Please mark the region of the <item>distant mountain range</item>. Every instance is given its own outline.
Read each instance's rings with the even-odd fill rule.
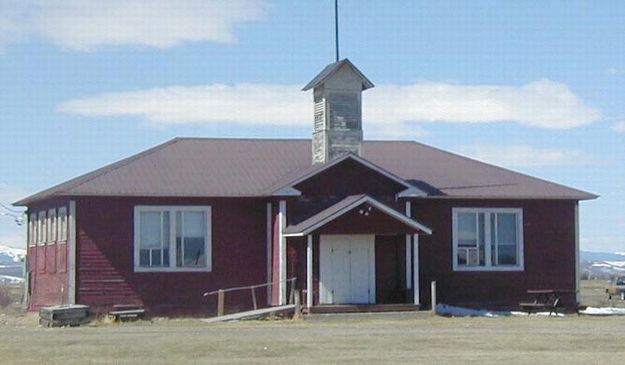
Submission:
[[[580,270],[583,278],[592,278],[609,279],[615,277],[625,276],[625,252],[610,253],[602,252],[580,251]]]
[[[18,284],[23,282],[24,268],[24,259],[27,252],[23,249],[18,249],[0,245],[0,284]]]

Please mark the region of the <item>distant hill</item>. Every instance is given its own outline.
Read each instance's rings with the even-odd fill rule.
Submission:
[[[593,278],[608,279],[621,276],[625,277],[625,252],[610,253],[604,252],[600,252],[580,251],[580,269],[583,278]]]
[[[27,252],[23,249],[18,249],[0,245],[0,284],[18,284],[23,282],[24,268],[24,259]]]

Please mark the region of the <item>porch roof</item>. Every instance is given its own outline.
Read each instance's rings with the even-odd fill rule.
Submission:
[[[286,227],[283,233],[285,237],[294,237],[306,235],[318,229],[360,206],[365,203],[374,208],[385,215],[394,219],[408,227],[418,231],[423,234],[431,234],[432,232],[430,228],[367,195],[362,194],[349,196],[335,204],[312,216],[299,223],[292,225]]]

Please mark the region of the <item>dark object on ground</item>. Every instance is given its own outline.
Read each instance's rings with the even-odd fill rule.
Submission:
[[[55,306],[44,307],[40,309],[39,314],[40,318],[39,323],[44,326],[48,327],[77,326],[89,323],[90,321],[90,307],[85,305],[57,305]]]
[[[140,318],[145,314],[145,310],[142,305],[138,304],[118,304],[113,306],[114,310],[108,313],[110,316],[114,317],[114,319],[118,321],[131,320],[136,320]]]

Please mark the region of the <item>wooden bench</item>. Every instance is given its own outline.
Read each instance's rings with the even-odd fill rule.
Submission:
[[[145,314],[145,310],[141,305],[127,304],[118,304],[113,306],[114,310],[108,313],[109,315],[114,317],[115,319],[120,321],[127,320],[132,320],[141,318]]]
[[[539,290],[528,290],[527,294],[536,296],[533,302],[523,302],[519,304],[522,309],[530,314],[542,310],[549,310],[549,315],[555,314],[558,315],[558,309],[561,303],[560,295],[565,294],[576,293],[567,290],[545,289]]]

